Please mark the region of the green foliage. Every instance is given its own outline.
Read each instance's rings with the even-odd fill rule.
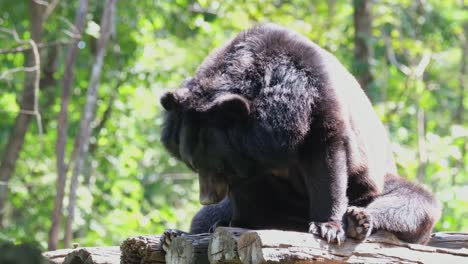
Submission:
[[[101,121],[110,104],[111,114],[101,130],[93,132],[90,152],[78,191],[78,208],[74,225],[75,239],[81,246],[116,245],[129,236],[138,234],[161,233],[166,227],[187,229],[191,218],[199,208],[197,177],[168,155],[159,142],[160,128],[162,120],[158,98],[165,90],[178,87],[184,79],[193,74],[206,55],[241,30],[257,23],[274,22],[299,31],[333,53],[352,71],[354,46],[353,9],[350,1],[261,0],[253,1],[173,0],[118,1],[114,38],[109,45],[104,66],[95,125]],[[461,81],[468,82],[460,76],[462,24],[468,22],[468,13],[454,1],[388,1],[373,2],[373,35],[369,40],[374,52],[372,71],[375,80],[370,91],[376,110],[388,128],[394,146],[400,174],[413,180],[421,180],[434,191],[444,207],[443,217],[436,230],[468,230],[468,183],[466,145],[468,124],[455,118],[459,103]],[[44,132],[42,145],[36,125],[32,123],[10,184],[6,216],[0,237],[17,243],[34,242],[45,249],[55,193],[56,170],[55,157],[56,131],[66,47],[60,47],[55,78],[58,82],[46,93],[53,100],[46,100],[45,91],[41,91],[40,98]],[[67,161],[72,149],[86,93],[102,8],[102,1],[90,1],[89,22],[77,60],[69,114]],[[4,147],[18,112],[24,80],[24,72],[17,72],[0,79],[0,150]],[[71,1],[60,1],[59,5],[46,22],[44,42],[69,38],[70,21],[74,21],[77,4]],[[29,38],[27,1],[5,0],[0,5],[0,28],[16,29],[23,41]],[[426,53],[431,53],[431,60],[422,77],[406,75],[387,59],[389,48],[393,51],[398,62],[414,69]],[[420,167],[417,114],[421,109],[425,114],[425,134],[426,164],[422,179],[415,178]],[[0,74],[23,65],[25,57],[20,53],[0,54]],[[9,34],[0,32],[0,49],[9,49],[18,45]]]

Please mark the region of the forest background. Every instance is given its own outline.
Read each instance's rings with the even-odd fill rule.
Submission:
[[[293,1],[271,0],[242,1],[228,0],[158,0],[118,1],[2,0],[0,4],[0,239],[17,243],[30,242],[43,249],[68,248],[73,241],[83,246],[117,245],[129,235],[162,233],[165,228],[187,229],[191,218],[199,207],[197,177],[184,166],[168,155],[159,142],[162,118],[159,97],[165,90],[177,88],[187,77],[191,76],[207,54],[242,30],[259,23],[273,22],[298,31],[336,55],[359,80],[389,132],[400,174],[431,189],[444,206],[443,215],[436,227],[437,231],[449,230],[468,231],[467,112],[468,4],[462,0],[353,0]]]

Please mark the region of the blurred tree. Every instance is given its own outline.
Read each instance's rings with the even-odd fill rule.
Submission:
[[[464,103],[466,96],[466,81],[468,74],[468,68],[467,64],[468,56],[468,21],[464,22],[462,31],[460,32],[461,52],[461,58],[459,78],[459,93],[458,104],[455,116],[455,120],[458,124],[462,125],[464,121],[464,116],[463,114],[466,109]],[[468,5],[466,5],[462,8],[466,10],[468,9]]]
[[[369,90],[373,81],[373,77],[371,71],[371,61],[373,58],[373,54],[371,42],[372,40],[372,17],[371,13],[372,5],[372,1],[368,0],[353,0],[354,12],[353,11],[354,22],[354,28],[355,32],[354,41],[354,61],[353,65],[355,74],[358,81],[368,96],[372,95]]]
[[[68,167],[70,165],[65,162],[68,122],[68,111],[70,100],[70,95],[74,76],[75,64],[78,49],[78,45],[81,40],[84,28],[88,8],[88,4],[87,0],[79,0],[79,5],[76,16],[74,27],[75,31],[73,40],[70,44],[65,63],[65,68],[63,78],[63,84],[61,97],[60,110],[57,123],[58,127],[56,149],[57,177],[56,194],[54,201],[54,207],[52,213],[52,224],[49,232],[48,243],[48,250],[56,250],[59,239],[59,230],[60,226],[63,201],[65,195],[65,191]],[[71,158],[72,160],[74,155],[73,154]]]
[[[79,130],[75,140],[75,149],[76,157],[74,160],[74,167],[72,175],[70,188],[68,208],[68,215],[65,228],[65,238],[64,243],[66,248],[71,247],[72,231],[72,226],[74,218],[76,203],[76,194],[78,186],[78,178],[82,171],[84,161],[88,152],[90,133],[91,135],[91,123],[94,119],[97,103],[97,95],[100,82],[103,65],[104,57],[106,53],[107,43],[112,33],[112,19],[115,15],[115,6],[116,0],[106,0],[105,4],[104,4],[97,47],[94,56],[94,63],[91,70],[89,85],[87,92],[86,101],[81,117]]]
[[[29,0],[29,16],[30,22],[29,24],[31,37],[28,42],[31,46],[31,49],[26,50],[25,56],[24,71],[26,71],[26,76],[24,82],[22,101],[20,105],[20,111],[16,118],[8,139],[6,147],[3,152],[0,165],[0,229],[3,222],[4,207],[10,179],[13,175],[18,157],[23,145],[25,136],[31,120],[35,116],[37,120],[40,127],[41,123],[38,107],[38,98],[40,71],[41,64],[39,52],[37,44],[41,42],[44,29],[43,26],[43,21],[46,8],[33,0]],[[10,31],[17,42],[21,42],[18,37],[16,31]]]

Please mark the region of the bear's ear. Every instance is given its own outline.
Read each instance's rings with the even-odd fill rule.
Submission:
[[[229,122],[241,122],[247,120],[250,113],[250,102],[244,97],[240,95],[232,94],[227,94],[217,97],[207,110],[207,112],[215,114],[215,118],[220,121],[224,123]]]
[[[161,96],[160,101],[161,105],[163,106],[166,111],[171,111],[180,108],[181,104],[185,99],[186,98],[188,93],[188,89],[186,88],[182,88],[175,91],[166,92]]]
[[[178,107],[179,103],[174,93],[172,92],[166,92],[161,96],[160,101],[161,104],[166,111],[169,111],[174,110]]]

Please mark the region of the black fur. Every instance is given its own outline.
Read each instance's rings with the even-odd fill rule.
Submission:
[[[392,232],[405,241],[425,243],[441,211],[430,193],[396,176],[396,169],[387,135],[371,104],[354,78],[334,56],[298,34],[275,25],[263,25],[241,33],[231,41],[207,57],[193,78],[187,81],[182,88],[164,95],[160,101],[167,111],[162,133],[162,142],[172,155],[178,158],[199,174],[201,194],[200,201],[204,204],[213,204],[203,208],[192,221],[191,233],[208,232],[211,226],[228,221],[233,226],[257,229],[273,228],[278,229],[317,232],[329,240],[339,242],[345,239],[346,221],[352,221],[352,225],[362,233],[348,232],[348,236],[361,239],[369,235],[371,230],[384,229]],[[348,206],[358,206],[354,213],[346,214]]]

